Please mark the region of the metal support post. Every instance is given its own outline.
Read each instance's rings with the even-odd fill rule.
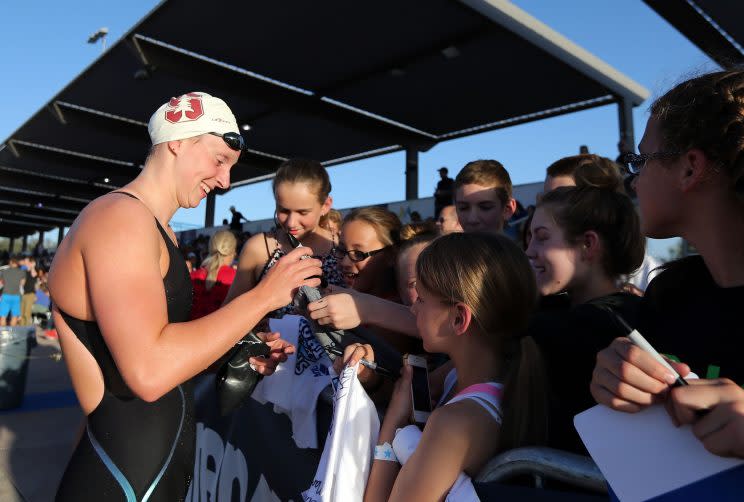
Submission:
[[[406,178],[406,200],[413,200],[418,198],[418,150],[411,147],[406,148],[406,168],[405,172]]]
[[[204,226],[207,227],[213,227],[214,225],[215,210],[216,202],[216,195],[214,192],[210,192],[207,196],[206,201],[205,223]]]
[[[619,98],[618,102],[619,124],[619,147],[620,153],[633,152],[637,151],[634,137],[633,114],[633,106],[631,101],[625,98]]]

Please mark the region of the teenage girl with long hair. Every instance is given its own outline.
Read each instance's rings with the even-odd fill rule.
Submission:
[[[433,396],[439,404],[429,418],[414,452],[402,467],[396,460],[374,459],[365,494],[365,501],[400,500],[443,500],[462,471],[474,477],[490,458],[499,452],[520,446],[540,444],[543,440],[545,415],[543,371],[537,347],[526,331],[537,297],[534,276],[524,253],[504,235],[454,233],[435,240],[423,250],[417,261],[417,299],[412,309],[426,351],[448,354],[455,367],[445,378],[442,396]],[[381,427],[378,451],[385,450],[395,437],[396,431],[410,423],[412,370],[406,365],[397,384]],[[353,364],[361,358],[374,359],[371,346],[356,345],[346,348],[346,362]],[[360,376],[368,371],[360,366]]]
[[[322,263],[323,276],[329,284],[343,284],[337,258],[332,252],[336,244],[333,234],[328,230],[320,226],[321,218],[328,214],[332,204],[330,179],[326,171],[319,162],[305,159],[290,159],[280,166],[273,181],[272,187],[276,203],[276,219],[277,227],[275,231],[256,234],[247,241],[240,254],[236,277],[225,301],[228,302],[239,295],[252,289],[277,261],[292,250],[289,234],[304,246],[313,248]],[[291,303],[273,312],[270,316],[281,317],[288,313],[296,313],[295,306]]]

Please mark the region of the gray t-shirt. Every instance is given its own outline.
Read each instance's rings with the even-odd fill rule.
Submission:
[[[22,280],[25,279],[26,274],[25,271],[18,267],[10,267],[1,271],[0,272],[0,279],[4,282],[3,294],[14,295],[21,295],[21,290],[20,285]]]

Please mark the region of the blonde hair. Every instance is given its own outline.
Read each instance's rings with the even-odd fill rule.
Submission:
[[[215,282],[224,257],[236,254],[237,241],[236,237],[231,231],[225,230],[221,230],[212,235],[209,242],[209,253],[202,263],[202,267],[208,271],[206,281],[208,286]]]
[[[538,297],[534,274],[525,254],[514,242],[502,235],[479,233],[454,233],[437,238],[420,253],[416,266],[418,283],[447,303],[464,303],[471,309],[473,322],[477,332],[486,336],[503,363],[504,398],[502,403],[504,415],[499,444],[500,451],[531,444],[541,444],[545,438],[546,428],[545,375],[539,351],[533,339],[525,334]]]
[[[372,226],[374,229],[380,242],[386,246],[397,246],[401,229],[401,223],[399,218],[394,213],[379,207],[373,206],[354,210],[344,218],[344,224],[354,221],[362,221]]]
[[[338,210],[334,209],[330,209],[327,214],[321,216],[319,223],[319,226],[326,229],[326,230],[330,230],[329,225],[328,227],[329,222],[333,222],[340,228],[343,219],[341,214]]]

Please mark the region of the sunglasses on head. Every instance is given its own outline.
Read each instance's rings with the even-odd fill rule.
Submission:
[[[243,151],[246,147],[244,139],[239,133],[233,132],[229,132],[222,134],[214,132],[210,132],[209,134],[222,138],[228,146],[232,149],[236,151]]]

